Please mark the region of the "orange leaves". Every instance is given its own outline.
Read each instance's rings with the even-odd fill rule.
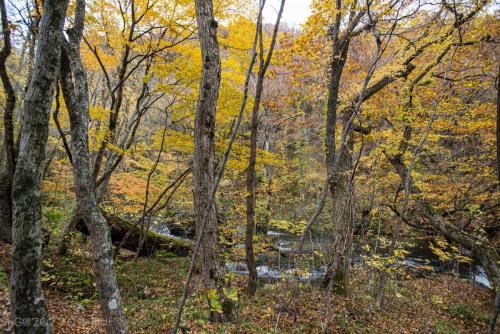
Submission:
[[[119,212],[121,215],[132,214],[136,215],[140,213],[143,207],[144,198],[144,194],[146,187],[146,181],[143,177],[137,176],[131,173],[120,173],[110,180],[110,187],[111,195],[110,197],[113,207],[109,208],[110,212]],[[152,194],[158,193],[160,192],[160,188],[154,185],[150,185],[150,190]]]

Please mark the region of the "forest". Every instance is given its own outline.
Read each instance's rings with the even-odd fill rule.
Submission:
[[[434,333],[439,334],[500,333],[500,147],[500,3],[493,0],[1,0],[0,75],[0,332],[21,334],[236,333]]]

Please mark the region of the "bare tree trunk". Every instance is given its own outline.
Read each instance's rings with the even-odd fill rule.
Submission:
[[[350,261],[350,257],[353,239],[354,225],[354,215],[353,188],[351,176],[352,164],[353,164],[352,151],[354,142],[352,133],[348,143],[349,149],[343,156],[336,173],[338,174],[336,183],[330,185],[330,190],[333,201],[333,216],[334,224],[332,234],[332,244],[330,253],[335,258],[328,263],[337,263],[337,266],[330,269],[328,265],[327,272],[331,275],[326,275],[322,284],[323,288],[327,286],[330,279],[334,279],[332,289],[335,293],[344,294],[347,292],[347,278],[349,274]]]
[[[496,124],[496,148],[497,154],[496,158],[497,162],[497,177],[499,184],[500,182],[500,65],[499,68],[499,72],[497,75],[496,83],[497,95],[497,103]]]
[[[223,293],[225,270],[220,254],[218,243],[216,211],[211,195],[215,182],[215,119],[220,83],[221,68],[217,30],[218,25],[213,15],[213,5],[212,0],[195,0],[199,39],[202,55],[202,76],[200,85],[198,102],[196,107],[194,136],[195,142],[195,151],[193,161],[193,187],[196,222],[196,232],[198,236],[203,230],[204,234],[200,246],[201,254],[202,272],[204,283],[207,289],[216,290],[218,298],[223,308],[222,312],[217,312],[208,298],[208,302],[210,309],[210,320],[215,322],[230,321],[236,318],[234,306],[230,301],[226,302]]]
[[[235,141],[238,131],[240,127],[248,98],[249,83],[256,57],[256,45],[258,36],[258,32],[256,32],[254,41],[253,52],[247,73],[244,86],[242,102],[239,113],[235,120],[230,139],[228,143],[224,154],[222,158],[220,170],[216,178],[208,198],[208,203],[210,207],[214,200],[220,182],[224,175],[226,165],[230,155],[232,147]],[[190,265],[186,277],[181,296],[179,300],[174,326],[173,327],[171,333],[176,334],[179,328],[183,310],[187,299],[195,267],[195,263],[199,249],[200,250],[206,227],[206,223],[209,212],[205,209],[204,216],[200,218],[202,221],[201,230],[197,231],[197,236],[195,246],[192,253]]]
[[[351,211],[351,187],[348,173],[351,169],[352,161],[351,155],[342,147],[336,152],[336,138],[337,113],[339,101],[339,90],[343,69],[346,63],[350,42],[354,29],[365,12],[363,11],[355,15],[351,14],[351,23],[350,28],[341,34],[342,2],[337,0],[335,22],[331,29],[332,51],[330,62],[330,80],[328,88],[328,97],[325,142],[326,146],[326,154],[325,161],[327,173],[327,185],[333,202],[334,220],[334,229],[332,233],[332,245],[330,254],[335,257],[328,262],[326,274],[322,283],[323,288],[331,286],[334,291],[343,293],[346,289],[345,280],[349,259],[345,258],[349,251],[353,232],[350,228],[352,222]],[[352,131],[348,135],[348,145],[352,150],[353,142]],[[349,112],[346,112],[344,123],[348,122],[350,117]],[[330,284],[330,280],[334,280],[333,284]]]
[[[246,219],[247,221],[245,233],[245,258],[249,274],[248,279],[247,291],[248,295],[252,296],[255,294],[257,287],[257,272],[255,262],[253,243],[253,238],[255,230],[255,168],[257,152],[257,137],[259,118],[259,109],[263,83],[263,79],[260,74],[260,70],[252,112],[251,125],[250,156],[247,170],[246,185],[247,190],[246,203]]]
[[[336,12],[335,21],[330,30],[330,37],[332,41],[332,52],[329,67],[329,77],[328,94],[325,142],[325,163],[327,175],[325,186],[322,190],[317,202],[315,210],[304,230],[298,249],[298,257],[301,257],[303,245],[307,236],[319,217],[325,205],[329,191],[335,204],[334,196],[336,184],[339,176],[339,163],[344,160],[342,156],[345,149],[341,144],[339,152],[336,152],[336,138],[337,112],[339,101],[339,90],[343,69],[347,60],[350,42],[352,37],[356,34],[355,29],[362,18],[365,14],[365,11],[361,11],[355,14],[353,12],[347,29],[341,35],[342,4],[342,0],[336,0]],[[328,282],[324,281],[324,287],[328,286]],[[351,107],[345,113],[350,114]],[[361,31],[366,29],[364,27]]]
[[[74,164],[73,170],[78,214],[84,219],[91,236],[94,271],[96,284],[99,295],[101,310],[105,320],[107,333],[114,334],[128,333],[128,325],[122,310],[120,294],[116,278],[112,250],[111,236],[108,224],[96,201],[88,148],[88,131],[89,111],[87,77],[80,58],[80,43],[83,31],[85,12],[85,0],[77,0],[73,27],[67,30],[69,40],[65,46],[63,53],[62,73],[61,77],[63,93],[70,116],[72,153]]]
[[[246,203],[246,216],[247,220],[245,240],[246,261],[249,273],[247,292],[251,297],[255,294],[257,286],[257,273],[255,263],[255,259],[253,247],[253,238],[255,230],[255,169],[257,154],[257,143],[260,106],[265,76],[266,72],[271,60],[275,45],[280,21],[284,8],[285,0],[282,0],[272,37],[271,42],[266,58],[264,59],[263,33],[262,31],[261,12],[259,15],[257,26],[260,47],[259,58],[260,58],[258,75],[254,102],[251,121],[251,131],[250,152],[246,183],[247,190]],[[262,0],[261,7],[261,11],[266,3]]]
[[[7,243],[12,243],[12,202],[11,197],[12,181],[12,177],[9,173],[6,166],[3,163],[0,167],[1,168],[0,177],[0,241]],[[1,156],[5,152],[0,152]]]
[[[493,310],[489,320],[488,327],[488,334],[493,334],[500,310],[500,290],[497,286],[497,291],[495,297]]]
[[[0,166],[1,171],[0,174],[0,240],[8,243],[12,243],[12,197],[11,199],[12,183],[16,164],[17,154],[17,148],[15,147],[14,134],[13,115],[16,103],[16,95],[7,71],[6,62],[11,53],[11,34],[5,0],[0,0],[0,9],[2,22],[3,40],[4,44],[0,53],[0,76],[6,97],[4,116],[4,144],[6,159],[5,166]]]
[[[15,170],[12,193],[13,207],[13,240],[11,286],[11,296],[15,333],[50,333],[52,327],[43,294],[40,281],[42,251],[41,228],[41,184],[48,132],[50,109],[54,94],[54,89],[59,69],[62,33],[67,7],[67,1],[55,0],[45,0],[34,70],[24,102],[24,122],[20,139],[20,152]]]

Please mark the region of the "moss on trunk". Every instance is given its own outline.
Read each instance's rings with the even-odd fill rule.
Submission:
[[[184,240],[159,234],[151,231],[150,230],[139,255],[144,256],[150,256],[161,250],[170,252],[178,256],[186,256],[192,251],[192,241]],[[133,231],[123,246],[124,248],[135,252],[138,248],[140,236],[140,226],[134,226],[134,223],[129,222],[111,214],[104,213],[109,225],[113,244],[118,245],[129,230]],[[81,219],[77,225],[77,230],[88,235],[89,233],[84,223]]]

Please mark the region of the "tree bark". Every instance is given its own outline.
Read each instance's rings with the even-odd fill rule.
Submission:
[[[341,0],[336,0],[336,7],[337,12],[334,24],[331,29],[332,49],[330,64],[330,80],[328,88],[328,97],[325,142],[326,149],[325,160],[329,190],[333,203],[334,226],[332,233],[332,242],[330,254],[334,257],[327,262],[327,271],[322,284],[324,288],[331,286],[334,292],[346,292],[346,277],[350,261],[347,257],[349,253],[353,230],[351,226],[353,221],[352,212],[350,175],[347,174],[351,170],[352,160],[351,155],[342,147],[336,153],[336,131],[340,81],[347,58],[351,38],[355,28],[364,14],[363,10],[352,17],[349,27],[344,33],[340,34],[342,13],[342,5]],[[348,143],[350,149],[353,145],[353,136],[351,130]],[[348,121],[350,115],[346,111],[344,123]],[[329,284],[333,278],[334,284]]]
[[[253,245],[253,238],[255,230],[255,169],[257,154],[257,144],[260,106],[265,75],[273,54],[280,21],[284,8],[285,0],[282,0],[277,19],[273,32],[270,46],[266,57],[264,61],[264,57],[262,24],[260,13],[257,24],[258,34],[260,42],[260,50],[259,55],[260,61],[254,103],[252,111],[251,126],[250,152],[246,183],[247,190],[246,203],[246,215],[247,221],[245,239],[245,247],[246,261],[249,274],[247,289],[247,293],[251,296],[255,294],[257,286],[257,275]],[[266,4],[264,0],[261,5],[261,9]]]
[[[0,166],[1,169],[0,174],[0,241],[8,244],[12,243],[12,202],[11,198],[12,180],[12,176],[10,175],[6,166]]]
[[[348,278],[350,266],[350,259],[354,234],[354,214],[353,191],[353,186],[351,178],[351,173],[353,161],[351,152],[346,152],[343,157],[338,167],[338,172],[337,182],[330,185],[330,190],[333,201],[333,216],[334,224],[331,237],[331,250],[327,253],[332,254],[333,258],[327,262],[327,272],[322,283],[322,287],[328,287],[330,278],[334,280],[332,287],[332,291],[339,294],[343,294],[347,293],[348,287]],[[353,139],[350,139],[348,145],[351,151],[354,143]]]
[[[259,70],[258,80],[256,88],[256,92],[252,111],[251,126],[250,153],[247,170],[246,181],[247,194],[246,199],[246,219],[247,221],[245,233],[245,256],[247,267],[249,272],[247,289],[247,293],[251,296],[255,294],[257,287],[257,275],[253,245],[253,239],[255,228],[255,169],[257,150],[257,141],[259,117],[259,110],[263,84],[263,76],[261,76],[261,71]],[[259,29],[262,30],[261,26]]]
[[[496,149],[497,157],[496,155],[497,171],[497,179],[500,184],[500,65],[499,67],[499,72],[497,75],[496,84],[497,94],[496,127]]]
[[[63,94],[70,116],[71,142],[73,161],[73,172],[78,214],[84,219],[91,236],[94,272],[96,284],[99,295],[100,304],[106,325],[106,332],[110,334],[129,333],[127,322],[121,307],[121,298],[116,278],[114,261],[112,255],[112,247],[110,231],[106,219],[103,215],[96,201],[88,148],[88,133],[89,111],[87,77],[80,58],[80,43],[83,31],[85,12],[85,0],[77,0],[73,27],[67,30],[69,41],[65,43],[62,56],[61,77],[61,85],[63,89]]]
[[[14,176],[12,193],[13,209],[13,238],[11,288],[11,296],[15,333],[50,333],[52,328],[45,300],[43,294],[40,281],[42,251],[41,228],[42,215],[41,210],[41,184],[48,132],[50,109],[54,94],[54,89],[59,69],[62,33],[67,7],[67,1],[55,0],[46,0],[44,4],[43,15],[40,25],[40,31],[37,52],[33,72],[24,101],[24,121],[20,138],[20,148]]]
[[[301,257],[303,245],[310,231],[320,215],[325,205],[329,192],[335,204],[334,196],[336,184],[339,180],[339,166],[343,159],[346,150],[342,142],[337,153],[336,140],[337,111],[339,103],[338,97],[341,77],[347,58],[351,39],[357,34],[357,31],[364,31],[369,25],[359,30],[355,30],[360,21],[365,16],[365,11],[363,10],[351,15],[351,19],[345,31],[341,34],[342,8],[342,0],[336,0],[336,14],[334,23],[330,28],[330,37],[332,41],[332,52],[329,65],[329,76],[328,95],[325,140],[325,163],[327,175],[325,186],[322,190],[317,202],[315,210],[303,232],[301,240],[298,247],[298,256]],[[351,107],[346,110],[346,119],[349,119],[351,111],[353,113],[355,108]],[[350,137],[352,132],[352,126],[345,135]],[[357,100],[356,98],[350,105],[354,106]],[[324,287],[328,286],[328,282],[324,281]],[[332,276],[336,275],[332,271]]]
[[[235,120],[231,135],[222,159],[219,172],[216,177],[208,199],[209,207],[213,202],[221,180],[223,178],[225,170],[229,157],[243,118],[243,116],[248,98],[248,93],[249,83],[256,57],[256,45],[258,36],[258,32],[256,32],[254,41],[253,52],[247,73],[244,86],[242,102],[239,113]],[[182,293],[180,297],[176,314],[174,326],[172,328],[171,333],[176,334],[179,328],[183,310],[188,297],[190,286],[195,268],[195,264],[198,253],[201,247],[202,242],[206,225],[204,222],[201,226],[201,230],[197,230],[196,242],[193,250],[189,267],[184,284]],[[206,217],[201,217],[202,221],[206,222]],[[205,210],[204,214],[208,216],[208,210]]]
[[[223,292],[225,271],[218,244],[216,211],[214,203],[210,197],[215,184],[215,120],[221,76],[221,68],[217,30],[218,25],[213,15],[213,5],[212,0],[195,0],[198,31],[202,57],[202,74],[199,91],[199,95],[195,115],[195,127],[194,131],[195,149],[193,161],[193,186],[196,229],[197,237],[203,230],[204,234],[200,246],[201,253],[202,275],[206,288],[217,291],[218,298],[223,307],[223,313],[215,311],[209,298],[208,302],[210,309],[210,320],[215,322],[230,321],[235,320],[235,309],[233,303],[225,300]]]
[[[16,103],[16,95],[7,70],[6,62],[11,53],[11,36],[10,23],[8,18],[5,0],[0,0],[0,8],[2,23],[3,40],[4,44],[0,52],[0,76],[6,97],[4,113],[4,144],[6,159],[5,166],[0,166],[0,240],[7,243],[12,243],[12,197],[11,199],[12,184],[15,168],[17,156],[17,148],[15,147],[14,134],[13,115]]]
[[[488,334],[494,334],[494,331],[498,316],[500,312],[500,288],[499,290],[497,286],[497,290],[494,302],[494,307],[488,323]]]

